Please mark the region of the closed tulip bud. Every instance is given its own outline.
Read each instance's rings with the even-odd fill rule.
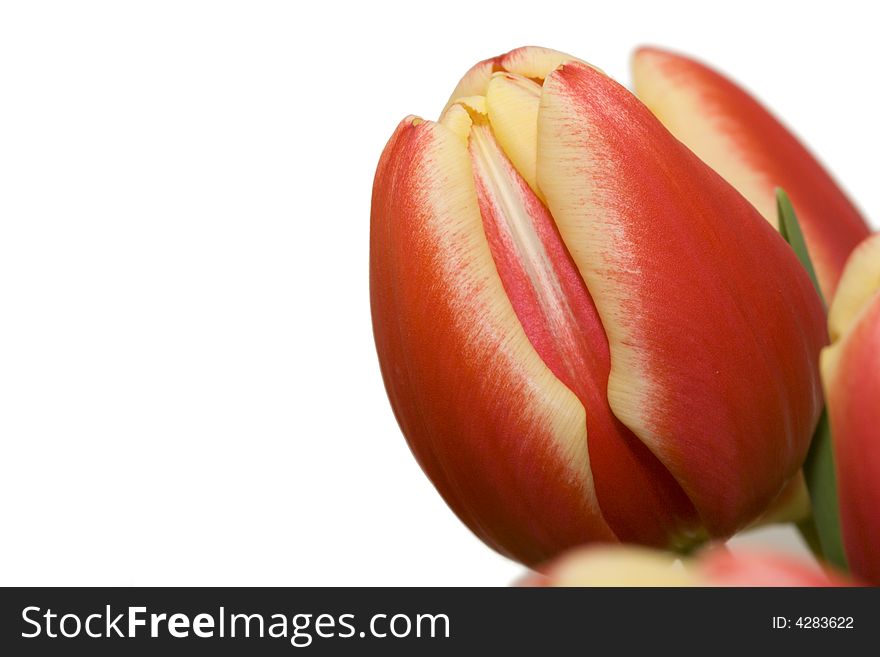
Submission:
[[[856,248],[848,262],[829,312],[829,330],[833,343],[822,352],[822,370],[830,419],[837,476],[842,536],[848,563],[853,573],[876,585],[880,585],[880,234],[875,234]]]
[[[597,69],[559,52],[525,47],[481,63],[465,76],[438,122],[409,117],[398,126],[380,159],[373,189],[370,255],[371,304],[377,352],[392,408],[416,458],[450,506],[473,531],[495,549],[525,563],[541,562],[578,543],[622,541],[682,549],[709,537],[728,536],[758,517],[799,470],[821,407],[817,354],[827,340],[821,303],[791,249],[744,198],[670,134],[634,96]]]
[[[589,547],[572,550],[521,579],[518,585],[533,587],[605,587],[609,586],[688,587],[813,587],[849,586],[853,583],[831,569],[790,556],[768,551],[749,550],[732,552],[724,548],[711,549],[692,558],[676,559],[674,555],[655,550],[626,546],[616,547]]]
[[[825,298],[832,299],[847,257],[854,247],[869,234],[869,228],[854,206],[824,168],[788,129],[748,93],[716,71],[692,59],[656,48],[640,48],[633,57],[633,78],[636,93],[669,130],[746,197],[774,227],[778,227],[775,189],[784,188],[793,203]]]

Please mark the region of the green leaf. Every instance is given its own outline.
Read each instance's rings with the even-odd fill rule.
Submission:
[[[798,526],[807,543],[819,557],[843,570],[848,570],[842,543],[831,431],[827,413],[824,409],[812,438],[811,444],[803,469],[812,505],[812,517],[802,522]],[[792,247],[810,277],[819,297],[825,303],[805,241],[792,205],[786,193],[781,189],[776,190],[780,233]]]
[[[816,290],[824,304],[825,300],[820,288],[810,256],[797,218],[793,207],[785,191],[777,187],[776,192],[777,207],[779,220],[779,230],[784,239],[790,244],[801,263],[806,270]]]
[[[824,409],[812,440],[808,455],[803,467],[806,482],[812,505],[812,517],[803,524],[812,524],[813,528],[798,526],[808,543],[810,533],[814,533],[821,551],[816,555],[846,572],[847,564],[842,542],[835,469],[830,425]]]

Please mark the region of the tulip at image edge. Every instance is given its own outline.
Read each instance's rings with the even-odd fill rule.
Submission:
[[[829,328],[832,344],[823,351],[821,362],[830,420],[837,476],[842,537],[849,567],[856,576],[880,586],[880,234],[875,234],[859,246],[850,257],[829,311]]]
[[[530,573],[515,583],[521,586],[536,587],[799,587],[854,586],[854,582],[832,569],[791,555],[753,549],[732,551],[722,547],[705,550],[695,556],[678,559],[674,554],[633,546],[600,546],[574,549],[541,567],[539,572]]]
[[[438,123],[409,116],[401,122],[382,154],[375,177],[371,215],[370,282],[374,335],[386,388],[396,417],[417,460],[452,509],[486,544],[526,564],[540,563],[579,543],[624,541],[684,550],[708,537],[727,538],[760,515],[799,471],[822,405],[817,356],[827,340],[822,304],[791,248],[745,198],[678,141],[629,91],[581,60],[544,48],[524,48],[477,64],[461,81]]]

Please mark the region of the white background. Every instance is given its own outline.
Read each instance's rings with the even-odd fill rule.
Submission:
[[[460,75],[475,61],[526,44],[546,45],[586,58],[621,81],[628,81],[628,56],[637,43],[656,43],[698,55],[742,80],[792,125],[831,168],[867,214],[880,217],[876,67],[880,54],[870,3],[798,3],[452,2],[437,3],[206,2],[4,3],[0,15],[0,584],[191,585],[506,584],[522,570],[486,548],[449,512],[409,454],[385,397],[372,342],[368,297],[368,223],[372,175],[382,147],[401,117],[413,112],[434,119]]]

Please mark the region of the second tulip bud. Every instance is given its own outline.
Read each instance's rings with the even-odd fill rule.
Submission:
[[[874,234],[854,250],[847,263],[829,313],[829,327],[833,343],[823,351],[822,364],[832,431],[839,497],[842,537],[849,565],[853,573],[872,584],[880,586],[880,455],[880,234]]]
[[[673,137],[633,95],[593,67],[555,51],[525,47],[476,66],[461,82],[438,123],[406,118],[393,135],[380,160],[373,191],[370,268],[374,332],[385,384],[397,418],[417,459],[450,506],[487,544],[527,564],[542,561],[573,545],[594,541],[623,541],[683,549],[707,537],[726,537],[756,518],[777,495],[802,464],[821,405],[816,358],[826,339],[822,306],[793,252],[745,199]]]

